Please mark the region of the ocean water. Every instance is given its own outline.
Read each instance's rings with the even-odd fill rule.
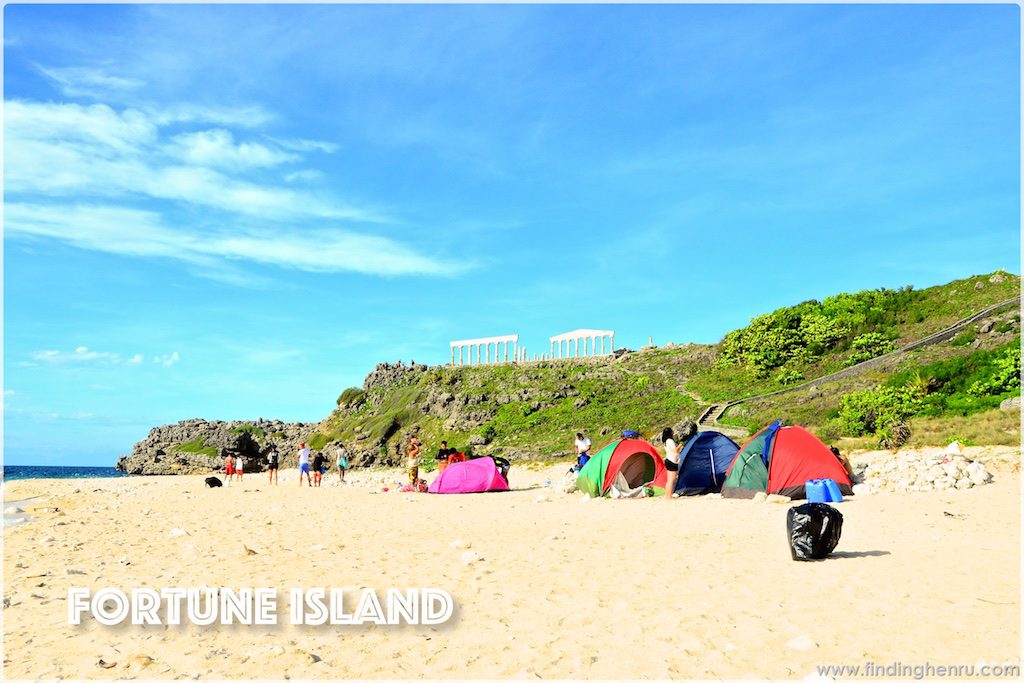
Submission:
[[[31,466],[6,465],[2,467],[2,478],[6,481],[22,479],[41,479],[70,478],[74,479],[83,478],[100,478],[130,476],[125,473],[117,470],[112,467],[89,467]]]

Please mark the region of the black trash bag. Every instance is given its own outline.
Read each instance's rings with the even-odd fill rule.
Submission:
[[[787,526],[789,536],[792,558],[799,561],[823,559],[837,547],[841,535],[843,516],[838,510],[824,503],[808,503],[788,509]]]

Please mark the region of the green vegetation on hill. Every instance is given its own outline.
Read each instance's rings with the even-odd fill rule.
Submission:
[[[576,430],[587,432],[598,446],[627,428],[651,435],[686,418],[694,419],[710,405],[770,393],[836,372],[925,337],[991,305],[1020,296],[1020,277],[999,271],[925,289],[871,290],[808,301],[760,316],[714,345],[685,344],[643,349],[616,357],[480,366],[406,367],[382,364],[369,374],[363,388],[349,387],[338,396],[336,410],[305,438],[315,450],[343,440],[362,462],[399,462],[402,436],[416,429],[429,454],[445,438],[452,446],[477,452],[549,456],[568,454]],[[973,325],[948,342],[883,359],[879,364],[811,389],[805,387],[735,406],[719,422],[743,430],[754,430],[776,419],[807,426],[826,440],[846,444],[895,443],[906,438],[945,442],[953,433],[980,442],[1011,443],[1019,439],[1019,429],[998,405],[1007,397],[1019,395],[1019,311],[1008,310],[980,325]],[[204,447],[190,442],[181,449]]]
[[[831,296],[820,302],[813,300],[755,317],[747,327],[728,333],[720,343],[719,368],[743,367],[758,379],[768,378],[772,371],[781,368],[810,377],[816,376],[881,355],[946,327],[959,319],[988,306],[1019,295],[1019,278],[1003,271],[921,290],[905,287],[898,290],[881,289]],[[974,340],[961,334],[960,344],[969,344]],[[775,376],[777,380],[790,376],[782,373]]]
[[[596,440],[612,438],[623,429],[630,428],[650,431],[698,411],[697,401],[678,390],[678,381],[660,373],[641,370],[643,354],[633,354],[617,361],[593,360],[565,361],[518,365],[451,367],[433,367],[418,373],[407,372],[403,381],[386,387],[368,387],[362,400],[339,408],[311,439],[311,447],[337,440],[384,449],[383,454],[397,454],[397,435],[417,426],[423,443],[435,445],[444,439],[457,446],[488,450],[520,450],[540,455],[561,453],[570,448],[575,431],[582,429],[593,434]]]

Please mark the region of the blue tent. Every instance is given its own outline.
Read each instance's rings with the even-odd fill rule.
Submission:
[[[687,442],[680,453],[680,466],[674,489],[675,493],[681,495],[697,495],[720,491],[728,469],[740,447],[728,437],[716,431],[704,431],[697,434]]]

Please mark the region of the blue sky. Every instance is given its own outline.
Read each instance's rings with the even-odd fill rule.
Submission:
[[[617,345],[716,340],[757,314],[811,298],[876,286],[927,286],[1000,268],[1019,273],[1019,9],[1015,6],[6,6],[4,16],[4,447],[8,464],[111,464],[154,426],[188,418],[318,420],[379,361],[447,362],[450,339],[517,333],[529,351],[545,351],[548,336],[580,327],[615,329]]]

